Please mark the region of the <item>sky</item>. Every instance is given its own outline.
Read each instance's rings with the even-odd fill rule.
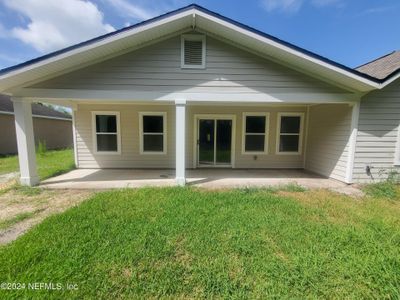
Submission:
[[[175,0],[0,0],[0,68],[5,68],[85,40],[122,28],[175,9],[194,3],[303,48],[350,67],[355,67],[396,50],[400,50],[400,0],[249,0],[245,1],[231,0],[207,0],[197,1]]]

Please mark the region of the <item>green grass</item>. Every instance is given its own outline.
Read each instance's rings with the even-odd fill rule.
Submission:
[[[78,290],[0,290],[0,299],[15,298],[89,299],[182,298],[224,298],[229,299],[264,298],[335,298],[339,299],[376,298],[398,299],[400,295],[400,202],[374,198],[354,199],[322,190],[301,192],[292,187],[283,191],[256,190],[206,191],[187,188],[142,189],[104,192],[62,214],[50,217],[13,243],[0,249],[0,282],[72,284],[78,284]]]
[[[388,181],[386,182],[378,183],[366,185],[363,189],[367,195],[377,198],[383,198],[399,200],[400,199],[400,195],[398,187],[398,185],[392,182]]]
[[[74,168],[74,164],[73,149],[63,149],[65,150],[49,151],[42,154],[37,154],[36,156],[37,160],[38,174],[41,180],[64,173]],[[18,156],[7,156],[5,157],[0,157],[0,174],[4,174],[13,172],[17,172],[19,169]]]
[[[27,212],[21,213],[17,215],[10,219],[0,222],[0,230],[2,230],[10,227],[16,224],[25,220],[33,217],[34,216],[38,213],[42,211],[43,210],[38,210],[31,212]]]

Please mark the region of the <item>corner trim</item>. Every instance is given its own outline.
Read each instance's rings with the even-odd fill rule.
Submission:
[[[360,108],[360,102],[355,102],[352,108],[352,113],[350,133],[349,142],[348,158],[346,170],[345,183],[349,184],[353,183],[353,173],[355,156],[356,148],[356,144],[358,132],[358,127]]]

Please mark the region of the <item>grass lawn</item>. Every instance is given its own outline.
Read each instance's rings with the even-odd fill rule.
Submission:
[[[64,213],[50,217],[13,243],[0,248],[0,282],[25,283],[27,288],[19,290],[0,290],[0,298],[80,298],[118,299],[129,298],[316,298],[386,298],[399,299],[400,293],[400,200],[383,196],[368,196],[362,199],[355,199],[322,190],[301,192],[291,189],[283,191],[249,189],[226,191],[207,191],[187,188],[145,189],[102,192]],[[77,284],[78,290],[30,290],[27,283]]]
[[[37,160],[38,174],[41,180],[64,173],[74,168],[74,164],[73,149],[63,149],[65,150],[48,151],[43,154],[37,154],[36,156]],[[19,167],[18,156],[15,155],[13,156],[0,157],[0,174],[4,174],[19,171]]]

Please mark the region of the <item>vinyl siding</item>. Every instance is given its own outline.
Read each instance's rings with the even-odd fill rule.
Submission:
[[[133,105],[79,105],[76,114],[76,130],[79,167],[84,168],[175,168],[175,107],[170,105]],[[278,112],[305,112],[305,107],[275,107],[259,106],[255,107],[205,106],[188,106],[187,108],[186,129],[186,162],[188,168],[194,168],[194,148],[197,137],[194,131],[194,115],[199,114],[228,114],[236,116],[235,137],[235,168],[303,168],[303,155],[275,155],[277,115]],[[93,147],[92,111],[120,111],[121,139],[121,155],[114,155],[94,154]],[[139,112],[167,112],[167,155],[140,154],[139,133]],[[269,133],[269,153],[264,155],[258,155],[256,160],[253,155],[242,155],[242,112],[270,112]]]
[[[289,68],[258,57],[250,53],[228,45],[211,37],[207,37],[206,48],[206,69],[181,69],[181,45],[180,36],[175,37],[146,47],[70,73],[33,85],[34,88],[70,89],[155,91],[167,94],[179,92],[194,93],[225,93],[229,92],[251,94],[268,93],[343,93],[344,91],[298,72]]]
[[[398,129],[400,121],[400,84],[398,81],[381,90],[373,92],[362,98],[360,109],[359,124],[353,174],[353,178],[355,182],[369,182],[372,180],[381,180],[387,178],[387,171],[393,169],[395,160],[396,146],[398,139]],[[365,169],[367,165],[372,166],[372,177],[367,175]]]
[[[352,110],[350,106],[341,104],[328,104],[324,105],[311,106],[310,110],[307,148],[305,168],[313,172],[342,181],[345,180],[347,162],[348,160],[348,153]]]

